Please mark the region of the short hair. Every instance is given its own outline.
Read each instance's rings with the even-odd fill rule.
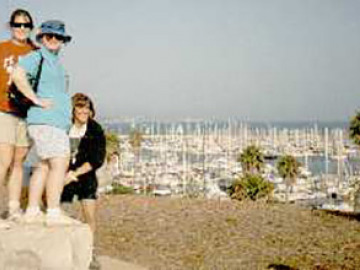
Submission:
[[[90,118],[94,118],[96,113],[95,110],[93,103],[89,96],[86,95],[82,93],[75,93],[72,98],[73,113],[74,115],[74,111],[75,107],[82,107],[89,106],[90,111],[91,113]]]
[[[33,29],[34,25],[32,17],[29,12],[23,9],[15,9],[17,10],[13,11],[10,17],[10,21],[9,22],[10,24],[15,22],[16,17],[21,16],[27,17],[29,20],[30,25],[31,23],[31,27],[29,28]]]

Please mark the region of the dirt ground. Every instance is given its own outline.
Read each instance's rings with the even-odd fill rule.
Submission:
[[[302,209],[294,205],[267,204],[263,202],[245,202],[191,199],[158,198],[130,195],[106,195],[99,200],[98,217],[98,228],[96,243],[99,253],[148,267],[150,269],[268,269],[269,265],[286,265],[296,269],[360,269],[360,220],[355,217],[333,215],[325,212]]]

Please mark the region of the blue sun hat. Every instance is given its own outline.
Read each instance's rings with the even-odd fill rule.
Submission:
[[[72,37],[66,34],[64,22],[57,20],[50,20],[43,22],[40,27],[40,31],[37,35],[36,38],[39,43],[43,35],[48,34],[52,34],[57,35],[63,37],[65,43],[67,43],[71,41]]]

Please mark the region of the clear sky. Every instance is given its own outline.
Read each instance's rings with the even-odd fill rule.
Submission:
[[[13,9],[20,7],[28,9],[39,23],[46,19],[60,19],[65,21],[74,41],[65,48],[64,60],[71,77],[71,92],[83,91],[93,97],[102,116],[146,116],[164,118],[197,117],[235,117],[248,120],[265,121],[318,120],[322,121],[347,120],[360,106],[360,0],[106,0],[100,1],[84,0],[32,1],[0,0],[1,38],[7,37],[5,23]]]

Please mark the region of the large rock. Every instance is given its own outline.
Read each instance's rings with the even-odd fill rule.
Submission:
[[[92,255],[92,235],[89,227],[85,224],[69,226],[47,227],[40,225],[22,225],[12,224],[9,228],[5,228],[6,222],[0,219],[0,270],[87,270],[91,261]]]

